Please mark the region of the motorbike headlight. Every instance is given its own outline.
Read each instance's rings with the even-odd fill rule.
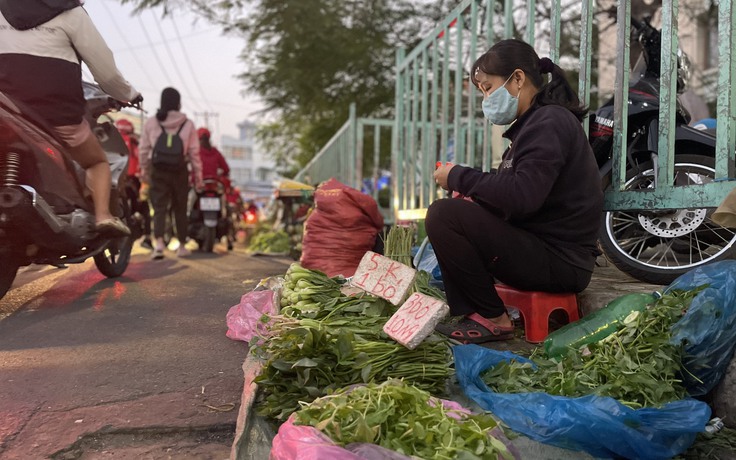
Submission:
[[[681,94],[687,90],[691,74],[691,64],[689,59],[686,53],[680,49],[678,49],[677,56],[677,92]]]

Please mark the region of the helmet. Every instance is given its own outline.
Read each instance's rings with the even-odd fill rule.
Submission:
[[[134,129],[133,125],[129,120],[125,119],[119,119],[115,121],[115,125],[118,130],[122,133],[128,134],[132,134],[134,131]]]
[[[197,130],[197,134],[199,139],[206,138],[204,137],[209,138],[211,134],[209,130],[207,128],[203,127]]]

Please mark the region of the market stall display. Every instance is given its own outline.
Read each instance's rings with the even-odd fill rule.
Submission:
[[[333,276],[293,263],[284,275],[270,283],[279,309],[262,316],[251,341],[251,357],[258,360],[259,370],[252,380],[257,389],[252,408],[274,428],[272,459],[295,460],[317,451],[324,458],[358,460],[376,457],[394,460],[410,458],[509,458],[501,446],[513,447],[502,434],[489,440],[455,428],[447,429],[465,440],[461,446],[445,442],[425,424],[427,402],[407,404],[408,412],[394,406],[384,414],[391,380],[400,377],[403,397],[453,398],[449,390],[455,377],[465,395],[477,405],[470,419],[489,417],[488,424],[504,426],[535,441],[605,457],[667,459],[685,452],[697,438],[701,443],[712,441],[703,437],[712,413],[708,405],[689,396],[709,389],[720,380],[733,354],[736,332],[736,261],[726,261],[685,274],[657,297],[650,295],[627,295],[587,322],[569,326],[552,354],[538,347],[528,357],[472,345],[451,346],[447,339],[433,333],[412,350],[391,339],[382,329],[401,303],[374,296],[343,276]],[[393,229],[385,238],[387,256],[405,261],[411,248],[409,231]],[[429,286],[430,273],[418,271],[406,296],[423,291],[442,299],[441,291]],[[383,422],[411,433],[411,440],[383,428]],[[267,311],[254,305],[253,312]],[[388,412],[398,417],[389,420]]]

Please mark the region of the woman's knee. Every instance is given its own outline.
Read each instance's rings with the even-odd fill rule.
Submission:
[[[450,214],[451,206],[450,199],[439,199],[430,204],[425,217],[425,230],[431,239],[432,234],[446,227],[447,223],[447,218]]]

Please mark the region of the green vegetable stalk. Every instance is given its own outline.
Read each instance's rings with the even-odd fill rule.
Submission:
[[[319,320],[307,319],[278,318],[273,326],[275,331],[268,340],[251,348],[251,352],[264,362],[263,371],[255,380],[262,391],[258,414],[282,421],[298,408],[300,401],[310,401],[344,387],[360,383],[381,382],[391,378],[402,378],[433,394],[444,395],[446,382],[453,372],[448,365],[451,359],[447,341],[435,335],[411,351],[388,338],[382,330],[387,318],[379,316],[358,316],[346,317],[337,315]]]

